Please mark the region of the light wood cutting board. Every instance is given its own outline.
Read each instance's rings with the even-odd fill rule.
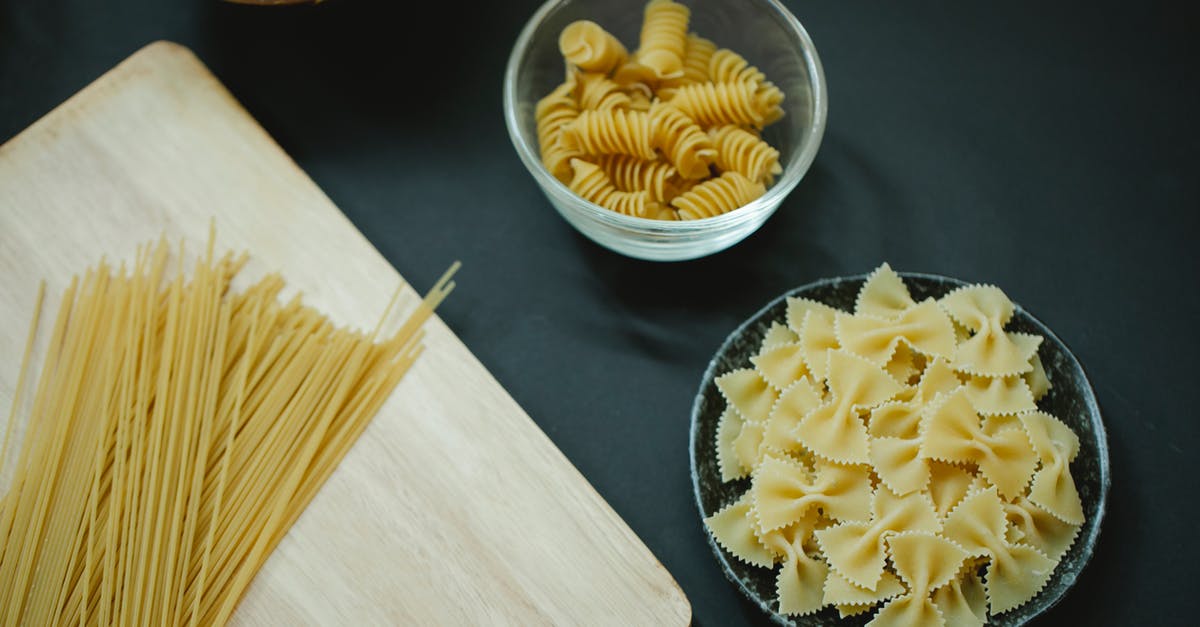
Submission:
[[[258,575],[235,614],[234,623],[250,625],[501,624],[684,624],[690,620],[690,605],[668,572],[460,341],[436,316],[427,325],[426,351]],[[220,248],[251,251],[250,277],[276,269],[314,305],[341,323],[370,327],[402,278],[188,50],[164,41],[147,46],[2,147],[0,159],[0,408],[10,405],[38,280],[48,280],[46,311],[52,314],[69,279],[104,256],[131,260],[137,244],[160,236],[184,237],[194,251],[204,244],[210,219],[215,217]],[[44,352],[47,332],[36,345]]]

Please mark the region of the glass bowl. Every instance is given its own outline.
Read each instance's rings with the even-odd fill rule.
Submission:
[[[1007,627],[1022,625],[1054,606],[1070,589],[1092,555],[1100,533],[1111,480],[1106,433],[1094,392],[1079,362],[1065,344],[1046,325],[1018,305],[1005,330],[1041,335],[1044,339],[1038,352],[1053,387],[1036,405],[1061,420],[1079,436],[1080,450],[1070,467],[1082,503],[1086,521],[1043,589],[1029,602],[1009,612],[988,617],[988,625]],[[804,297],[851,312],[867,274],[819,281],[791,290],[772,301],[732,332],[717,351],[704,373],[692,410],[690,437],[690,458],[694,495],[702,519],[737,499],[751,482],[746,478],[724,483],[716,462],[715,439],[719,418],[726,405],[715,384],[716,376],[737,368],[748,367],[772,321],[784,321],[788,297]],[[775,569],[758,568],[739,561],[719,545],[705,529],[704,533],[715,556],[728,579],[777,624],[798,627],[820,627],[838,625],[861,626],[870,620],[875,611],[842,619],[832,607],[804,616],[782,616],[775,588]],[[938,298],[967,283],[945,276],[900,272],[907,287],[917,302],[929,297]]]
[[[557,44],[561,30],[575,20],[588,19],[600,24],[631,49],[636,48],[645,0],[549,0],[532,16],[518,38],[508,62],[504,82],[504,111],[507,128],[518,155],[558,212],[581,233],[601,245],[631,257],[661,261],[694,259],[728,248],[759,228],[804,176],[813,161],[825,129],[827,107],[825,79],[817,52],[800,22],[776,0],[689,0],[685,3],[691,10],[690,30],[744,56],[784,92],[784,118],[764,129],[764,138],[780,151],[783,173],[765,195],[732,212],[702,220],[673,222],[625,216],[584,200],[548,172],[541,162],[534,115],[535,103],[564,80],[564,63]]]

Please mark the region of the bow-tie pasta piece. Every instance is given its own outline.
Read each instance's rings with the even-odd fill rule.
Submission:
[[[870,439],[870,462],[883,483],[889,489],[899,495],[906,495],[913,492],[923,491],[929,483],[929,460],[920,456],[920,439],[907,439],[891,437],[883,437]]]
[[[904,389],[881,368],[861,358],[840,350],[828,353],[827,377],[831,395],[830,400],[806,415],[796,429],[797,438],[810,450],[819,456],[835,462],[851,464],[869,464],[869,440],[866,427],[857,411],[877,406],[895,397]]]
[[[825,561],[819,557],[810,556],[806,545],[810,543],[818,518],[815,510],[811,510],[802,520],[785,528],[766,534],[763,541],[781,556],[782,564],[776,578],[776,593],[779,600],[780,612],[785,615],[807,615],[823,608],[822,587],[829,570]]]
[[[1042,412],[1032,412],[1019,416],[1043,466],[1034,476],[1030,489],[1029,500],[1071,525],[1082,525],[1084,518],[1081,501],[1069,466],[1079,452],[1079,440],[1071,429],[1055,417]]]
[[[905,590],[903,583],[893,574],[889,571],[884,571],[873,591],[856,585],[835,570],[830,569],[824,584],[823,603],[827,605],[850,606],[871,606],[903,594]]]
[[[743,421],[740,432],[733,442],[733,447],[736,460],[741,468],[751,471],[761,462],[766,451],[763,446],[766,423],[758,422]]]
[[[965,385],[965,392],[978,413],[986,415],[1007,414],[1015,414],[1036,409],[1035,400],[1024,378],[1020,376],[998,377],[988,377],[972,376]]]
[[[942,401],[930,409],[924,424],[924,442],[920,448],[923,457],[954,463],[968,463],[977,465],[981,473],[1007,497],[1012,498],[1022,494],[1034,472],[1038,459],[1029,438],[1023,429],[1013,426],[990,433],[984,431],[979,417],[964,391],[961,389],[943,397]]]
[[[1014,375],[1029,372],[1032,368],[1031,361],[1043,339],[1039,336],[1007,332],[1003,329],[1014,313],[1014,305],[1000,289],[993,286],[980,285],[960,288],[943,297],[940,302],[942,308],[955,320],[972,333],[970,338],[958,344],[952,361],[957,370],[977,375],[993,377]]]
[[[1004,504],[993,487],[968,495],[947,517],[943,526],[943,535],[975,556],[986,556],[989,561],[984,577],[990,609],[993,614],[999,614],[1020,606],[1040,592],[1058,563],[1030,545],[1009,543],[1006,537],[1006,519]]]
[[[751,362],[759,373],[767,382],[778,390],[782,390],[809,373],[804,361],[801,346],[796,343],[788,343],[775,346],[766,350],[751,358]]]
[[[761,343],[759,351],[761,353],[771,348],[778,346],[782,344],[799,342],[799,335],[786,326],[777,322],[772,322]]]
[[[804,325],[805,318],[809,311],[814,311],[828,319],[831,323],[838,310],[822,303],[805,298],[793,297],[787,297],[785,320],[787,325],[799,338]]]
[[[830,353],[840,347],[835,330],[833,314],[817,309],[811,309],[804,314],[799,332],[802,355],[807,367],[816,381],[825,381],[828,377],[827,367]]]
[[[885,370],[897,381],[906,384],[910,383],[915,377],[919,377],[924,367],[925,357],[902,342],[898,345],[892,357],[884,366]]]
[[[854,308],[854,314],[871,316],[889,319],[897,317],[916,304],[900,276],[885,262],[868,276],[857,296]]]
[[[969,561],[967,565],[952,582],[934,592],[933,600],[948,627],[977,627],[986,624],[987,612],[987,600],[984,585]]]
[[[736,448],[736,443],[744,425],[744,421],[736,410],[729,405],[719,417],[716,438],[716,454],[718,466],[723,482],[728,482],[749,475],[751,468],[741,465]]]
[[[1048,393],[1052,386],[1040,357],[1035,353],[1030,362],[1031,366],[1031,370],[1022,376],[1028,386],[1035,401],[1039,401]]]
[[[882,367],[890,361],[900,343],[905,343],[917,352],[933,357],[952,358],[956,350],[953,323],[932,298],[906,310],[891,320],[864,315],[839,314],[835,320],[835,333],[838,341],[842,347]]]
[[[795,435],[796,428],[803,417],[822,404],[822,398],[806,377],[796,381],[784,390],[770,413],[763,438],[763,444],[768,450],[786,453],[800,453],[805,449]]]
[[[764,423],[768,417],[771,409],[778,397],[778,393],[759,373],[752,369],[739,369],[722,375],[715,380],[718,389],[728,402],[739,412],[746,421]]]
[[[1003,504],[1009,526],[1009,535],[1015,535],[1015,541],[1028,544],[1038,549],[1054,560],[1060,559],[1073,544],[1080,530],[1080,526],[1068,524],[1032,502],[1026,497],[1019,497],[1012,502]]]
[[[936,532],[940,530],[940,522],[928,497],[921,494],[913,494],[903,497],[897,497],[884,487],[880,487],[874,493],[872,500],[872,517],[870,522],[846,522],[816,532],[817,540],[833,569],[857,586],[875,591],[885,568],[886,556],[885,537],[895,533],[909,531]]]
[[[908,627],[941,626],[945,624],[944,619],[930,597],[933,592],[952,581],[969,555],[962,547],[943,537],[928,532],[909,532],[891,536],[887,541],[892,561],[897,574],[908,586],[909,592],[888,602],[867,625],[874,627]]]
[[[748,492],[733,503],[723,508],[704,521],[714,539],[734,557],[748,564],[763,567],[771,567],[775,560],[770,550],[762,544],[756,535]]]
[[[803,518],[811,508],[819,507],[831,519],[846,521],[864,521],[870,518],[872,488],[869,471],[860,466],[847,466],[818,462],[812,474],[801,463],[767,454],[753,475],[750,492],[760,531],[767,532],[790,525]]]
[[[969,470],[959,465],[935,461],[929,461],[929,468],[930,478],[926,491],[934,504],[938,517],[944,519],[948,514],[971,490],[976,479],[975,475]]]

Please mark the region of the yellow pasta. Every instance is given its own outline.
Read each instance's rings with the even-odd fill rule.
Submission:
[[[586,72],[608,73],[616,67],[624,63],[628,56],[626,49],[616,38],[594,22],[581,20],[568,25],[562,32],[559,39],[559,48],[566,61]]]
[[[569,24],[560,35],[558,47],[569,67],[567,81],[539,102],[535,112],[542,163],[551,174],[569,186],[575,174],[570,164],[574,158],[601,165],[619,192],[632,193],[646,188],[655,204],[647,205],[646,216],[658,219],[702,219],[738,209],[760,196],[782,171],[779,152],[760,139],[758,130],[783,116],[783,92],[741,56],[688,29],[691,10],[674,0],[650,0],[644,8],[638,48],[631,53],[598,24],[583,19]],[[643,204],[634,197],[606,195],[607,205],[619,204],[622,212],[636,213]],[[899,359],[888,366],[898,374],[911,367],[912,362]],[[673,168],[679,180],[665,186],[665,166]],[[654,183],[635,187],[632,179],[641,176]],[[680,205],[663,205],[685,195]],[[609,160],[611,155],[623,155],[633,159]],[[731,172],[741,176],[722,176]]]
[[[651,106],[649,113],[656,128],[656,145],[684,178],[696,180],[706,178],[710,175],[709,165],[718,154],[707,134],[685,114],[674,106],[660,101]]]
[[[799,616],[834,606],[841,616],[875,611],[871,625],[984,624],[988,617],[1020,606],[1040,592],[1078,535],[1086,516],[1069,466],[1079,452],[1080,440],[1064,422],[1038,409],[1028,376],[1039,362],[1035,351],[1041,339],[1004,330],[1015,309],[996,287],[972,286],[956,290],[940,300],[915,301],[900,276],[884,263],[865,280],[850,314],[804,298],[788,298],[785,325],[774,322],[749,365],[718,376],[714,382],[727,403],[716,433],[719,465],[723,482],[750,476],[750,486],[705,523],[720,545],[755,567],[778,568],[776,592],[780,612]],[[1038,390],[1044,394],[1050,383],[1039,367]]]
[[[618,190],[627,192],[646,191],[655,202],[667,202],[678,195],[679,174],[671,164],[663,161],[647,161],[625,155],[601,155],[596,162],[613,183]]]
[[[576,119],[564,126],[559,141],[564,148],[594,155],[607,154],[623,154],[653,160],[656,155],[654,147],[656,128],[651,117],[646,113],[616,109],[581,111]]]
[[[779,162],[779,152],[761,139],[737,126],[728,125],[715,128],[708,132],[716,151],[715,164],[720,171],[736,171],[752,181],[757,181],[768,185],[772,183],[775,176],[783,172]]]
[[[284,281],[271,274],[239,294],[229,288],[247,257],[214,256],[212,239],[187,279],[182,266],[168,268],[169,247],[164,242],[138,250],[136,261],[115,268],[104,261],[66,288],[38,383],[11,486],[0,505],[0,622],[7,625],[110,624],[195,625],[225,624],[257,571],[420,353],[421,325],[453,286],[447,273],[408,321],[391,337],[339,328],[296,298],[285,304],[276,300]]]
[[[631,216],[658,219],[671,219],[663,214],[670,211],[652,199],[649,192],[644,190],[629,192],[619,191],[599,166],[576,158],[571,163],[574,171],[574,175],[569,185],[571,189],[587,200],[622,214]]]
[[[643,24],[640,37],[640,47],[637,53],[638,63],[651,69],[657,78],[662,79],[682,75],[690,12],[687,7],[672,0],[650,0],[645,7]]]
[[[671,205],[678,210],[681,219],[692,220],[715,216],[731,211],[750,202],[764,193],[766,188],[760,183],[752,182],[736,172],[727,172],[719,177],[699,184],[688,191],[681,194],[671,201]]]
[[[596,110],[622,108],[630,109],[631,97],[620,86],[607,78],[605,74],[599,73],[583,73],[577,79],[579,90],[579,108],[585,110]]]

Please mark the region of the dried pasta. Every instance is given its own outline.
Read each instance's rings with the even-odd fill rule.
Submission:
[[[574,175],[569,185],[571,189],[586,199],[616,212],[637,217],[657,217],[663,209],[662,205],[654,201],[649,192],[645,190],[627,192],[618,190],[613,183],[599,166],[575,158],[572,162]]]
[[[1021,606],[1039,593],[1075,540],[1086,517],[1069,467],[1079,451],[1079,439],[1064,422],[1039,409],[1036,402],[1052,388],[1036,354],[1041,339],[1005,330],[1015,308],[996,287],[973,286],[956,290],[940,300],[915,300],[898,274],[885,264],[870,275],[859,292],[851,314],[808,299],[789,298],[785,320],[774,322],[748,365],[717,377],[716,385],[728,402],[717,430],[718,461],[723,481],[742,481],[736,500],[705,521],[718,543],[748,565],[777,569],[776,592],[782,614],[804,615],[832,606],[840,616],[876,612],[870,625],[982,625],[988,618]]]
[[[559,48],[568,66],[567,80],[539,102],[535,111],[542,162],[550,173],[569,187],[576,178],[572,163],[600,165],[619,193],[649,192],[654,205],[647,211],[632,210],[642,202],[622,195],[602,207],[619,204],[627,215],[664,220],[692,220],[709,218],[741,208],[762,195],[782,171],[779,152],[760,137],[760,129],[782,117],[784,93],[743,57],[694,32],[689,32],[690,9],[674,0],[652,0],[645,5],[637,50],[629,51],[613,35],[594,22],[582,20],[569,24],[560,35]],[[590,168],[581,178],[591,181],[596,175]],[[891,366],[896,370],[909,367],[899,360]]]
[[[134,262],[115,267],[104,261],[73,280],[64,293],[36,389],[11,484],[0,506],[0,621],[7,625],[221,625],[226,623],[252,579],[421,352],[422,324],[453,287],[449,272],[392,336],[335,327],[327,318],[295,298],[281,303],[282,278],[272,274],[238,293],[230,285],[248,259],[245,255],[215,256],[212,238],[186,278],[181,247],[173,252],[165,242],[140,248]]]

